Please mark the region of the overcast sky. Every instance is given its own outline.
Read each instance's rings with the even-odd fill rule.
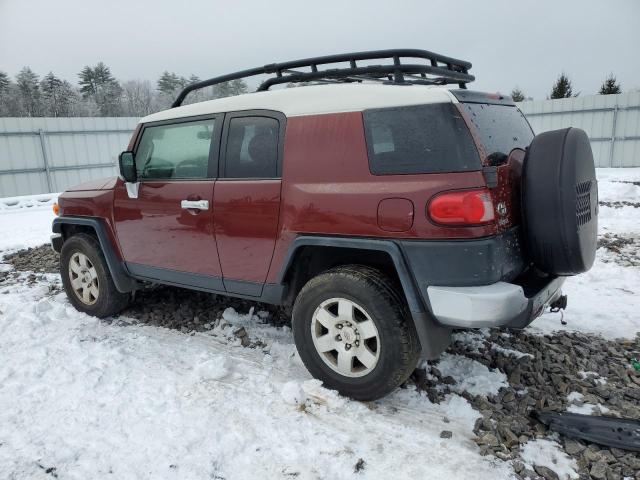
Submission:
[[[41,75],[51,71],[75,83],[81,67],[104,61],[119,80],[146,79],[155,81],[162,71],[169,70],[187,76],[192,73],[204,78],[269,63],[311,56],[362,50],[404,47],[425,49],[471,61],[476,79],[473,89],[509,93],[516,84],[529,96],[539,99],[546,97],[559,73],[564,70],[573,82],[574,89],[584,95],[596,93],[603,79],[613,71],[625,90],[640,87],[640,0],[545,0],[365,1],[333,0],[309,1],[123,0],[0,0],[0,69],[14,76],[25,64]]]

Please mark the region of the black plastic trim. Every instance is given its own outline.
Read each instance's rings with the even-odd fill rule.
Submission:
[[[378,239],[310,236],[299,236],[290,247],[278,277],[278,283],[283,284],[286,274],[292,266],[296,251],[303,246],[319,246],[381,251],[388,253],[393,262],[406,298],[421,346],[421,356],[426,359],[435,359],[451,342],[451,328],[439,324],[434,318],[429,308],[426,307],[419,290],[417,289],[415,280],[407,264],[401,248],[395,241]]]
[[[271,76],[260,84],[257,91],[268,90],[272,85],[313,81],[338,82],[356,82],[382,80],[388,83],[403,84],[446,84],[457,83],[460,88],[466,88],[466,84],[476,78],[468,72],[473,65],[468,62],[421,49],[390,49],[382,50],[346,53],[309,58],[265,65],[212,78],[192,84],[183,89],[174,102],[172,108],[179,107],[190,92],[229,81],[265,74]],[[357,65],[358,61],[376,60],[387,59],[386,65]],[[428,64],[412,64],[402,63],[402,57],[407,58],[428,60]],[[349,67],[335,68],[317,68],[329,64],[348,63]],[[297,68],[309,69],[309,71],[296,71]]]
[[[478,286],[491,284],[500,281],[512,281],[526,269],[525,255],[521,246],[519,227],[515,227],[497,235],[478,239],[460,240],[405,240],[399,241],[402,251],[424,297],[428,286]]]
[[[234,293],[254,297],[260,297],[262,293],[263,285],[262,283],[238,280],[228,279],[223,279],[223,283],[225,288],[227,292]]]
[[[409,308],[412,312],[424,312],[425,308],[419,292],[416,288],[410,271],[407,267],[402,251],[396,242],[389,240],[358,238],[310,236],[299,236],[294,241],[288,251],[278,276],[278,282],[283,283],[286,275],[293,262],[296,251],[303,246],[318,246],[348,248],[364,250],[372,250],[385,252],[389,254],[393,262],[402,285],[407,301]]]
[[[142,279],[191,288],[197,288],[202,290],[220,292],[225,292],[221,277],[211,276],[149,266],[130,262],[126,262],[126,266],[132,276]]]
[[[257,282],[252,282],[222,279],[223,277],[197,274],[181,271],[150,266],[127,262],[126,265],[133,277],[140,280],[201,291],[277,305],[282,305],[284,296],[284,286],[280,284],[265,284]],[[225,285],[233,287],[233,291],[226,290]]]
[[[112,246],[104,224],[102,219],[91,217],[63,217],[53,219],[52,230],[54,233],[65,234],[62,230],[62,225],[76,225],[87,226],[93,228],[97,236],[108,267],[117,290],[124,293],[133,291],[137,289],[137,282],[130,276],[124,263],[118,259]]]

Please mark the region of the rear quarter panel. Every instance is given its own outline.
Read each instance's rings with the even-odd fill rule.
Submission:
[[[437,193],[451,189],[480,188],[486,185],[482,171],[411,175],[372,175],[369,168],[362,115],[361,111],[331,114],[294,117],[287,120],[283,168],[282,201],[278,239],[268,281],[274,281],[291,242],[300,234],[308,234],[381,238],[424,239],[459,239],[485,237],[495,233],[495,225],[472,227],[445,227],[434,224],[427,218],[426,209],[429,200]],[[379,228],[377,217],[380,200],[400,197],[413,203],[414,218],[410,229],[400,233]]]

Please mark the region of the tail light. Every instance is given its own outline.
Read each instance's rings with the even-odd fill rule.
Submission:
[[[52,208],[55,216],[58,216],[60,211],[60,208],[58,203],[54,203]]]
[[[427,208],[428,216],[436,223],[448,225],[468,226],[485,224],[494,221],[495,217],[493,204],[490,193],[487,189],[479,189],[477,190],[449,191],[436,195],[429,203]]]

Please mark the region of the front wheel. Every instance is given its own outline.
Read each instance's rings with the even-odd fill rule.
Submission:
[[[87,314],[101,318],[114,315],[126,307],[130,299],[130,294],[119,292],[115,286],[100,246],[95,238],[86,234],[77,234],[66,240],[62,247],[60,257],[60,272],[64,288],[69,299],[76,309]]]
[[[416,331],[410,319],[405,303],[388,279],[379,271],[363,266],[354,265],[335,268],[313,278],[301,290],[294,304],[292,324],[296,346],[304,364],[312,375],[322,381],[325,386],[357,400],[371,400],[379,398],[391,392],[406,380],[415,368],[420,351]]]

